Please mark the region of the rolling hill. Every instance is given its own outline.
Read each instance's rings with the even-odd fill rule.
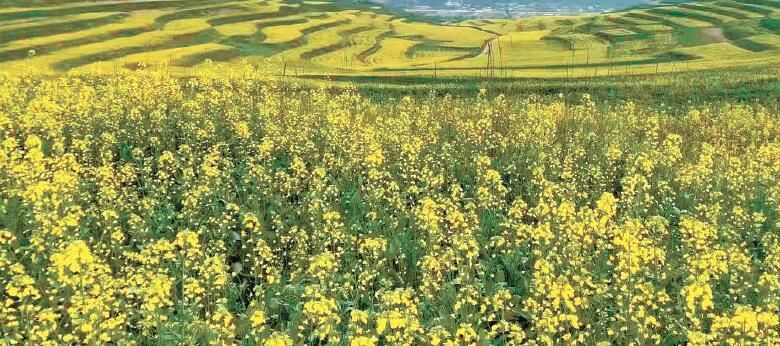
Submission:
[[[243,61],[252,64],[268,62],[282,73],[293,75],[373,76],[429,76],[558,77],[661,73],[739,66],[763,66],[777,64],[780,51],[780,0],[729,0],[655,5],[620,12],[589,16],[523,18],[437,23],[414,20],[379,6],[341,2],[286,0],[138,0],[84,1],[40,0],[36,1],[6,1],[0,8],[0,69],[11,72],[32,68],[45,73],[76,71],[112,72],[121,69],[164,68],[176,73],[185,73],[208,65],[237,66]]]

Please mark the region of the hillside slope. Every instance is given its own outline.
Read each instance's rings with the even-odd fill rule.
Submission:
[[[476,20],[445,24],[419,23],[377,6],[322,1],[278,0],[137,0],[88,1],[40,0],[31,2],[11,1],[0,5],[0,69],[10,71],[31,68],[44,72],[57,73],[72,70],[110,72],[122,69],[165,68],[178,73],[187,73],[206,64],[225,63],[226,69],[242,61],[255,65],[267,61],[285,74],[308,75],[412,76],[419,75],[572,77],[669,72],[739,66],[760,66],[776,64],[780,45],[780,0],[731,0],[659,5],[617,13],[592,16],[527,18],[510,20]]]

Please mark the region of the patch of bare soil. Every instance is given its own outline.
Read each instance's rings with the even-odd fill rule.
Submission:
[[[702,35],[715,43],[725,42],[729,40],[725,36],[722,28],[716,27],[710,28],[705,28],[700,31]]]

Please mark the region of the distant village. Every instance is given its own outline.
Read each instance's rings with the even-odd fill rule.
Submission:
[[[616,10],[616,8],[612,8],[602,5],[593,5],[573,4],[570,2],[560,1],[549,1],[526,4],[522,4],[510,2],[499,2],[489,6],[481,6],[468,3],[462,0],[449,0],[442,5],[436,6],[417,5],[406,8],[405,11],[414,14],[426,16],[446,17],[457,18],[510,18],[528,16],[561,15],[584,14],[589,13],[606,12]]]

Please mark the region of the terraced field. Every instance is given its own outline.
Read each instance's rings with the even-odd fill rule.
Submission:
[[[253,64],[268,62],[282,73],[296,75],[399,75],[528,76],[579,76],[653,73],[714,68],[729,66],[778,64],[780,49],[780,0],[728,0],[656,5],[628,11],[593,16],[479,20],[450,23],[424,23],[405,18],[379,7],[338,2],[282,0],[122,0],[77,2],[58,0],[19,1],[9,0],[0,5],[0,69],[7,71],[34,69],[40,72],[57,73],[73,70],[103,72],[113,72],[119,69],[167,69],[175,73],[184,73],[215,63],[229,69],[243,61]]]

